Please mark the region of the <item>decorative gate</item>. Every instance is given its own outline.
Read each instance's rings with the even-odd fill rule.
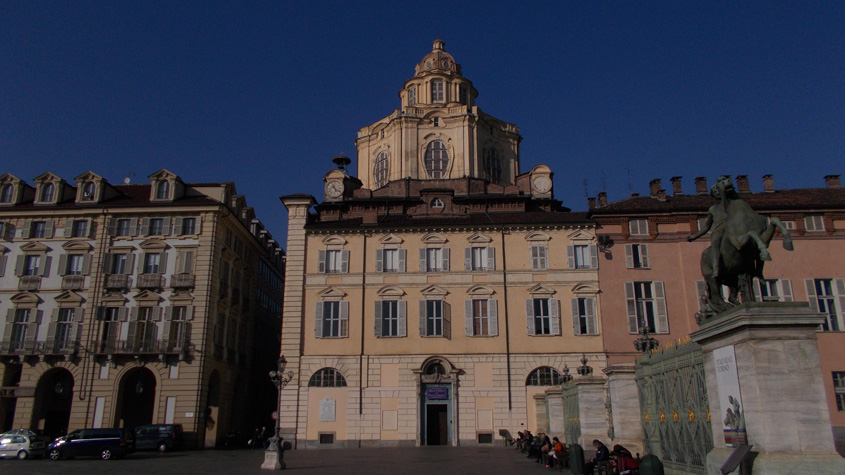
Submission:
[[[706,455],[713,447],[713,442],[702,354],[698,344],[688,341],[682,344],[644,355],[636,364],[636,378],[642,411],[641,419],[643,428],[645,453],[656,454],[667,468],[689,473],[706,473]]]
[[[572,384],[563,384],[562,389],[565,439],[566,444],[577,444],[581,435],[580,412],[578,398],[578,390],[576,385]]]

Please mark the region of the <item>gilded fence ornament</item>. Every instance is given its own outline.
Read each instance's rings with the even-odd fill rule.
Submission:
[[[765,261],[770,261],[771,257],[768,248],[777,228],[783,236],[783,248],[789,251],[793,250],[793,244],[789,232],[780,220],[775,217],[768,218],[757,213],[738,195],[729,176],[721,176],[711,188],[711,194],[718,202],[709,208],[706,220],[700,231],[687,237],[687,241],[692,241],[711,231],[711,246],[704,250],[701,257],[701,269],[706,285],[706,296],[702,299],[705,308],[695,316],[699,324],[732,306],[756,300],[752,284],[754,276],[763,279],[763,266]],[[728,286],[729,294],[727,302],[721,293],[721,286]]]
[[[692,408],[688,408],[689,421],[692,422],[696,421],[695,420],[695,413],[693,409]]]

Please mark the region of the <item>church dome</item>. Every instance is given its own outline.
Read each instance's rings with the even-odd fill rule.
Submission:
[[[424,56],[420,62],[415,66],[415,76],[422,76],[429,72],[450,73],[459,76],[461,75],[461,68],[451,55],[444,50],[445,42],[438,38],[433,43],[433,48],[431,52]]]

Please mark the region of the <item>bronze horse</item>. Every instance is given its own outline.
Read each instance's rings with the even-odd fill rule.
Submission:
[[[783,248],[789,251],[794,249],[788,230],[777,217],[768,218],[757,213],[737,194],[730,177],[721,176],[714,187],[720,200],[715,206],[722,207],[726,215],[724,231],[718,250],[714,250],[712,246],[703,251],[701,259],[701,268],[707,287],[706,308],[715,314],[741,302],[751,302],[756,300],[753,288],[753,277],[763,278],[763,264],[772,259],[767,249],[777,228],[783,236]],[[729,287],[729,295],[727,303],[720,290],[723,285]],[[718,270],[714,273],[714,261],[718,263]],[[719,251],[718,261],[712,253]]]

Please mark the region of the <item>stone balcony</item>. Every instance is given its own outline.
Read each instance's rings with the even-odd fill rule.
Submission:
[[[140,274],[138,277],[137,287],[141,289],[158,289],[164,287],[164,279],[163,275],[155,273],[156,274]]]
[[[84,288],[85,276],[83,275],[66,275],[62,277],[62,282],[61,286],[62,290],[80,290]]]
[[[194,275],[189,273],[180,273],[178,274],[173,274],[171,277],[171,281],[170,286],[175,289],[176,288],[194,288]]]
[[[42,277],[35,275],[30,275],[26,276],[21,276],[19,282],[18,286],[18,290],[23,291],[37,291],[39,290]]]
[[[118,289],[128,289],[131,285],[131,280],[129,275],[121,274],[112,274],[106,275],[105,282],[105,287],[107,290]]]

